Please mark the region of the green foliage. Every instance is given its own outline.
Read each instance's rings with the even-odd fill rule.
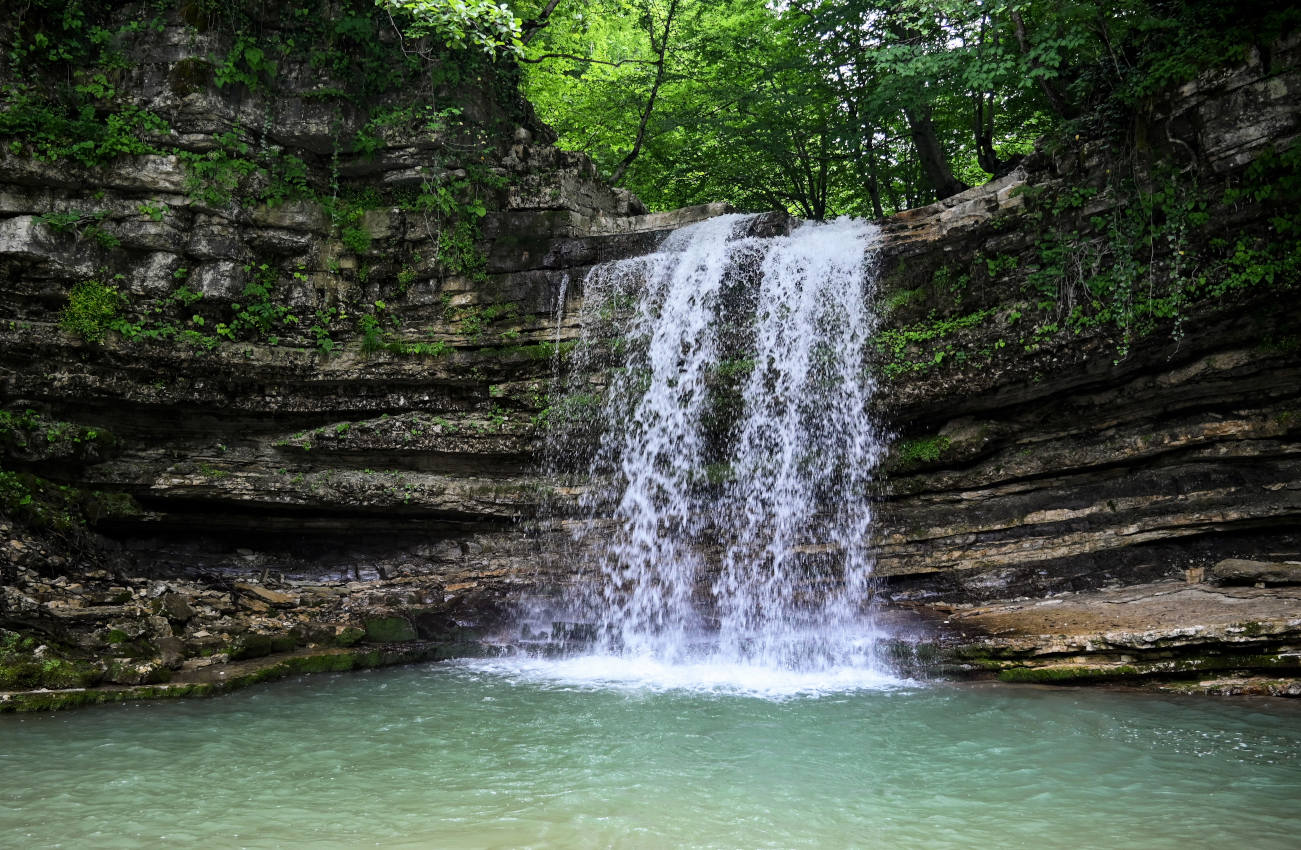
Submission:
[[[562,146],[589,153],[606,173],[616,173],[643,130],[641,153],[628,169],[625,182],[655,210],[720,199],[748,209],[783,208],[814,219],[844,213],[874,216],[918,206],[1008,170],[1046,133],[1066,144],[1076,133],[1103,134],[1137,146],[1135,114],[1152,110],[1155,94],[1213,67],[1240,61],[1253,45],[1266,45],[1301,24],[1301,10],[1260,3],[1189,0],[970,2],[966,0],[815,0],[772,4],[757,0],[648,0],[644,3],[595,0],[559,6],[527,49],[526,90],[545,120],[557,128]],[[662,64],[656,47],[666,34],[669,46]],[[674,26],[663,27],[671,8]]]
[[[48,639],[38,642],[35,638],[11,631],[0,629],[0,690],[49,689],[53,690],[88,687],[99,681],[104,674],[94,665],[71,657],[65,648],[52,648]],[[38,646],[43,647],[40,655],[36,651]]]
[[[389,350],[406,355],[436,358],[446,356],[454,350],[447,342],[440,340],[431,342],[395,342],[389,344]]]
[[[950,319],[936,318],[933,314],[928,320],[900,329],[887,329],[878,333],[874,339],[874,345],[885,358],[884,371],[887,376],[928,370],[948,360],[963,362],[972,355],[959,340],[960,332],[977,327],[989,321],[995,314],[994,309],[986,309]],[[995,344],[999,349],[1005,345],[1001,340]]]
[[[121,317],[113,323],[113,329],[129,342],[142,341],[157,342],[173,340],[189,348],[204,351],[211,351],[218,346],[224,325],[217,325],[218,336],[205,334],[202,330],[206,325],[206,320],[200,315],[191,312],[189,308],[202,299],[202,295],[183,284],[163,298],[139,308],[136,322]],[[185,277],[186,269],[179,269],[175,275],[178,280]]]
[[[190,151],[180,151],[176,154],[186,166],[185,191],[193,198],[209,206],[220,207],[230,204],[244,180],[260,170],[259,164],[248,158],[251,148],[240,139],[235,131],[217,136],[219,147],[202,154]]]
[[[274,293],[278,277],[278,271],[267,264],[245,265],[244,270],[250,277],[242,292],[242,300],[232,305],[234,318],[225,328],[218,326],[218,334],[230,339],[245,338],[263,339],[273,346],[279,343],[279,332],[298,323],[298,317],[292,314],[288,306],[276,301]]]
[[[1029,197],[1029,220],[1061,221],[1046,230],[1038,245],[1038,261],[1025,275],[1025,291],[1043,318],[1033,344],[1060,330],[1107,329],[1115,333],[1118,357],[1124,358],[1135,341],[1164,326],[1177,338],[1182,334],[1182,320],[1190,304],[1250,290],[1285,290],[1295,288],[1301,276],[1301,213],[1293,200],[1301,189],[1301,143],[1282,151],[1267,153],[1246,170],[1240,182],[1217,199],[1200,187],[1195,173],[1165,168],[1139,178],[1117,179],[1107,189],[1108,210],[1085,221],[1061,215],[1081,210],[1096,193],[1083,191]],[[1275,205],[1268,234],[1241,232],[1229,238],[1210,232],[1214,212],[1241,203]]]
[[[487,206],[482,196],[485,190],[505,188],[504,180],[481,169],[469,169],[464,177],[425,179],[416,195],[404,204],[404,208],[417,215],[424,222],[427,235],[438,238],[438,261],[445,273],[481,281],[486,279],[487,259],[478,243],[480,238],[480,220],[487,214]]]
[[[382,350],[385,346],[385,342],[379,319],[376,315],[368,314],[360,317],[359,326],[362,332],[361,348],[364,353],[371,354]]]
[[[333,353],[337,346],[331,335],[331,327],[336,320],[347,319],[346,314],[336,307],[331,307],[315,310],[315,321],[309,326],[309,330],[314,336],[318,350],[327,356]]]
[[[125,299],[115,287],[96,280],[86,280],[75,285],[69,295],[69,300],[61,314],[60,325],[90,343],[100,342],[108,331],[113,329],[114,323],[125,303]]]
[[[264,81],[273,77],[277,73],[278,63],[268,57],[264,49],[251,34],[244,33],[238,36],[222,63],[217,67],[214,76],[214,81],[218,87],[236,84],[245,86],[251,90],[256,90],[263,85]]]
[[[545,430],[564,431],[572,427],[584,425],[593,422],[604,403],[603,397],[598,394],[589,392],[566,394],[546,407],[533,417],[533,426]]]
[[[52,452],[61,454],[94,444],[112,444],[111,434],[100,429],[48,418],[31,409],[22,412],[0,411],[0,456],[18,453],[28,455]]]
[[[925,291],[923,287],[917,287],[912,289],[902,289],[891,292],[883,299],[883,305],[884,311],[887,315],[907,306],[925,297]]]
[[[360,255],[368,252],[371,247],[371,237],[368,231],[361,227],[346,227],[341,231],[340,238],[345,248],[354,254]]]
[[[157,20],[133,20],[110,30],[110,6],[76,0],[32,0],[13,10],[3,30],[8,70],[0,97],[0,134],[11,153],[21,153],[45,161],[70,160],[84,166],[99,166],[119,156],[154,152],[153,140],[169,131],[159,116],[121,100],[112,81],[126,64],[120,49],[125,40],[150,34],[162,24]]]
[[[0,139],[6,139],[10,153],[22,153],[40,161],[71,160],[83,166],[99,166],[124,155],[138,155],[157,152],[157,148],[152,140],[168,132],[168,125],[154,113],[131,105],[97,107],[92,103],[76,102],[71,106],[50,100],[34,92],[11,86],[6,91],[4,109],[0,111]]]
[[[507,5],[487,0],[376,0],[376,4],[404,17],[403,33],[407,38],[418,39],[431,37],[456,49],[473,48],[490,55],[501,53],[516,55],[522,54],[521,25]]]
[[[440,231],[438,245],[439,261],[449,274],[466,277],[481,281],[486,279],[486,257],[477,244],[478,228],[476,223],[463,219],[459,219]]]
[[[52,482],[33,474],[0,469],[0,513],[36,529],[65,533],[76,531],[86,526],[89,520],[113,516],[129,516],[139,512],[138,506],[126,495],[84,490]]]
[[[951,441],[946,437],[938,435],[928,437],[908,439],[896,443],[893,449],[895,455],[902,463],[912,465],[926,463],[933,463],[940,459],[951,446]]]
[[[40,216],[40,221],[57,232],[75,232],[79,238],[92,238],[104,248],[112,249],[120,246],[121,242],[112,232],[102,227],[102,223],[108,218],[110,212],[103,210],[92,212],[72,211],[61,213],[47,213]]]
[[[456,106],[437,108],[433,105],[421,103],[386,108],[372,112],[366,123],[354,138],[352,147],[355,153],[370,154],[379,149],[391,134],[414,134],[435,137],[447,130],[451,122],[463,114],[463,110]]]

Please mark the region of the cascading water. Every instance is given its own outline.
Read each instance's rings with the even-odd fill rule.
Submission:
[[[568,383],[553,430],[553,473],[569,469],[585,487],[574,537],[575,556],[601,572],[554,618],[594,624],[598,649],[627,663],[640,660],[672,665],[737,665],[799,673],[873,669],[873,631],[866,607],[870,578],[871,480],[884,446],[867,412],[874,384],[865,369],[865,352],[876,320],[871,309],[876,226],[855,220],[800,224],[788,235],[750,236],[760,217],[730,214],[675,231],[653,255],[598,266],[582,284],[584,336],[569,358]]]

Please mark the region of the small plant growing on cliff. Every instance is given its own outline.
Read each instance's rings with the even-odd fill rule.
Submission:
[[[363,315],[359,320],[359,325],[362,332],[361,348],[364,353],[369,354],[376,353],[384,348],[384,341],[379,319],[374,315]]]
[[[283,326],[297,324],[298,318],[290,314],[288,306],[273,302],[273,292],[278,274],[275,269],[266,264],[244,266],[244,270],[252,276],[242,292],[244,302],[232,305],[236,316],[229,326],[229,333],[219,330],[222,335],[233,339],[240,331],[248,330],[265,337],[270,344],[277,344],[278,338],[272,332]]]
[[[315,314],[316,322],[308,328],[315,337],[318,349],[327,356],[333,353],[337,345],[330,335],[330,328],[335,319],[346,319],[346,314],[333,307],[318,309]]]
[[[906,440],[899,443],[896,448],[896,453],[902,463],[908,464],[932,463],[938,460],[951,446],[951,442],[947,437],[936,435],[931,437]]]
[[[69,301],[61,314],[60,325],[89,342],[99,342],[109,330],[113,329],[125,299],[115,287],[96,280],[86,280],[75,285],[69,296]]]
[[[363,228],[359,226],[350,226],[342,229],[340,238],[345,248],[354,254],[361,255],[367,253],[371,247],[371,238],[369,233]]]

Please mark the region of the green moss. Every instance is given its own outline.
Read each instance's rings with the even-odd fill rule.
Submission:
[[[298,655],[267,662],[264,667],[218,682],[169,684],[155,683],[125,687],[74,689],[52,691],[15,693],[0,702],[0,713],[60,710],[79,706],[136,700],[211,696],[298,674],[343,671],[482,654],[487,651],[480,643],[450,642],[442,644],[419,644],[402,648],[374,648],[363,651],[338,651]]]
[[[12,631],[0,630],[0,689],[60,689],[86,687],[99,681],[103,674],[97,666],[71,656],[68,650],[54,644],[38,643],[36,639]],[[41,647],[41,655],[35,653]]]
[[[340,672],[350,670],[357,666],[357,656],[348,653],[301,656],[289,659],[284,662],[291,672],[298,673]]]
[[[961,332],[984,326],[994,320],[997,310],[989,308],[954,318],[939,318],[933,315],[928,320],[898,329],[884,329],[875,336],[874,344],[880,354],[885,357],[884,372],[889,378],[911,372],[926,371],[942,364],[947,360],[965,362],[973,355],[958,344],[957,335]],[[992,348],[1002,348],[1006,344],[1000,339]],[[980,353],[988,360],[992,350]]]
[[[935,463],[952,445],[950,438],[939,435],[929,437],[904,440],[896,444],[894,451],[897,458],[907,464]]]
[[[168,75],[169,86],[173,94],[182,98],[194,93],[205,90],[213,83],[213,66],[206,60],[199,58],[186,58],[175,63]]]
[[[232,643],[228,653],[230,660],[240,660],[265,656],[273,652],[272,636],[252,632],[239,635]]]
[[[1246,653],[1234,654],[1198,656],[1182,658],[1169,662],[1151,665],[1155,670],[1182,673],[1210,671],[1274,669],[1279,668],[1301,668],[1301,659],[1296,656],[1273,653]]]
[[[1057,683],[1114,678],[1138,675],[1142,672],[1134,666],[1123,665],[1114,667],[1097,667],[1069,666],[1032,668],[1016,667],[1002,670],[998,675],[1000,681],[1012,683]]]
[[[334,639],[336,644],[343,647],[349,647],[354,645],[360,641],[366,634],[366,630],[353,626],[348,626],[339,632]]]
[[[273,654],[293,651],[299,644],[298,638],[291,634],[280,634],[272,635],[249,632],[238,636],[232,644],[228,652],[231,660],[238,660],[261,657]]]
[[[531,360],[549,360],[558,356],[563,357],[573,350],[577,343],[571,340],[558,344],[547,342],[528,345],[508,346],[481,349],[479,353],[491,356],[497,356],[505,358],[520,357]]]
[[[398,643],[411,641],[417,638],[416,632],[410,621],[403,617],[395,616],[377,618],[367,621],[365,627],[367,641],[375,643]]]

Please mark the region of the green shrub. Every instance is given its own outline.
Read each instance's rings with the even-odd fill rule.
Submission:
[[[113,326],[125,301],[121,293],[114,287],[96,280],[87,280],[76,284],[69,295],[69,301],[61,314],[60,325],[89,342],[99,342]]]

